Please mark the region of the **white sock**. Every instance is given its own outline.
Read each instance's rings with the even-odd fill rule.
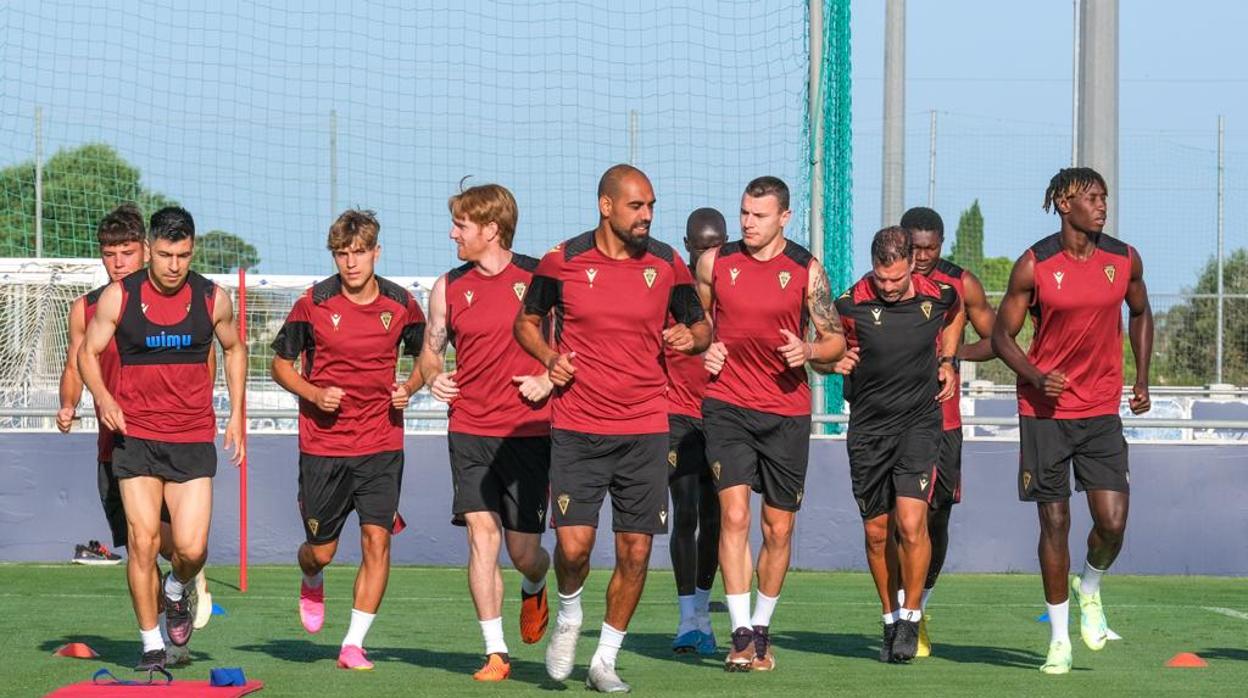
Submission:
[[[366,613],[353,607],[348,631],[342,643],[343,647],[351,645],[363,648],[365,637],[369,630],[377,614]]]
[[[591,660],[591,665],[600,661],[613,668],[627,631],[621,631],[604,622],[602,626],[598,646]]]
[[[905,601],[905,593],[904,589],[898,589],[896,596],[897,600],[896,608],[899,609],[904,607]]]
[[[1062,641],[1069,643],[1068,617],[1069,615],[1069,599],[1058,604],[1046,604],[1051,630],[1051,642]]]
[[[581,625],[583,621],[583,613],[581,603],[583,587],[578,589],[569,596],[559,592],[559,608],[556,620],[557,624],[562,624]]]
[[[882,614],[882,618],[885,625],[891,625],[895,623],[898,616],[898,612],[894,610],[894,612]]]
[[[166,646],[161,633],[159,626],[148,630],[140,630],[140,636],[144,653],[151,651],[164,649]]]
[[[1107,570],[1100,570],[1092,566],[1089,562],[1085,561],[1083,573],[1081,577],[1080,592],[1083,595],[1092,595],[1097,593],[1102,577]]]
[[[540,592],[545,587],[546,581],[545,577],[536,582],[531,581],[522,575],[521,588],[525,595],[534,595]]]
[[[917,623],[921,620],[922,615],[922,611],[918,609],[903,609],[898,612],[899,619]]]
[[[695,596],[691,595],[685,596],[678,596],[678,602],[680,614],[680,618],[677,633],[679,635],[692,630],[696,629],[698,619]]]
[[[755,609],[751,619],[751,625],[765,627],[769,626],[778,600],[778,596],[772,597],[765,594],[760,591],[756,594]]]
[[[928,601],[931,595],[935,588],[925,588],[922,593],[921,597],[920,606],[920,610],[925,612]]]
[[[740,594],[726,594],[725,599],[729,612],[730,620],[734,631],[740,628],[750,628],[750,594],[747,592]]]
[[[504,634],[502,616],[489,620],[479,621],[485,644],[485,651],[486,655],[498,653],[508,653],[508,649],[504,639]]]
[[[185,590],[185,584],[177,579],[176,574],[171,572],[166,578],[164,586],[165,593],[168,598],[176,600],[180,599]]]
[[[323,586],[323,571],[319,571],[314,575],[310,576],[306,574],[303,575],[303,582],[310,588],[315,589]]]

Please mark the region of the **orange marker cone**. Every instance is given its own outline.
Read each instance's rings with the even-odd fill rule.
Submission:
[[[87,644],[79,642],[74,642],[63,645],[54,651],[54,655],[65,657],[85,659],[97,658],[99,655],[91,648]]]
[[[1208,666],[1207,662],[1194,653],[1186,652],[1182,652],[1175,655],[1164,665],[1169,668],[1205,668]]]

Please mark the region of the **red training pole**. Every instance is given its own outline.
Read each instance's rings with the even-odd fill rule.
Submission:
[[[240,555],[239,584],[240,591],[245,593],[248,589],[247,574],[247,489],[247,475],[248,461],[246,449],[247,435],[246,401],[244,388],[244,399],[241,407],[242,421],[242,443],[240,447],[244,449],[244,454],[239,467],[239,497]],[[238,318],[239,338],[245,349],[247,346],[246,315],[246,282],[245,269],[240,267],[238,274],[239,320]]]

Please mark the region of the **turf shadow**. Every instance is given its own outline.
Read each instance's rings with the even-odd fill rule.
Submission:
[[[368,647],[368,659],[379,665],[392,662],[402,663],[425,668],[440,669],[452,674],[459,674],[468,678],[481,667],[483,656],[476,653],[446,651],[429,648],[407,647]],[[261,643],[237,646],[236,650],[265,654],[277,660],[298,663],[309,663],[336,660],[337,647],[312,642],[305,639],[272,639]],[[544,664],[520,659],[513,656],[511,660],[512,670],[510,680],[554,690],[563,690],[563,684],[552,681],[546,675]]]
[[[1198,651],[1196,654],[1203,659],[1219,659],[1243,661],[1248,661],[1248,649],[1238,648],[1222,648],[1210,648]]]
[[[139,660],[141,645],[137,638],[132,640],[122,640],[95,635],[76,635],[42,641],[38,646],[41,651],[51,653],[63,645],[73,642],[83,642],[96,652],[101,660],[128,667]],[[193,667],[195,662],[209,662],[213,660],[213,656],[192,646],[190,652]],[[175,671],[179,668],[171,668]]]
[[[725,637],[717,637],[719,644],[717,655],[705,656],[694,653],[679,655],[673,652],[671,646],[674,635],[669,633],[651,633],[629,631],[624,648],[628,651],[653,659],[666,660],[693,667],[704,666],[722,671],[723,659],[727,649],[724,643]]]

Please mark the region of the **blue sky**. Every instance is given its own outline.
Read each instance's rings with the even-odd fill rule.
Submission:
[[[111,143],[143,171],[146,183],[183,201],[204,227],[229,229],[258,244],[267,273],[322,273],[329,268],[322,241],[330,220],[329,112],[338,115],[338,206],[375,207],[383,221],[383,273],[432,275],[455,263],[446,235],[445,199],[465,174],[511,186],[522,203],[518,248],[534,253],[595,224],[593,187],[602,168],[629,157],[629,111],[637,111],[636,161],[654,177],[660,200],[655,234],[675,243],[689,209],[714,204],[733,217],[741,186],[758,173],[779,174],[801,189],[805,34],[802,4],[782,0],[546,1],[424,2],[413,12],[392,4],[311,2],[294,9],[228,0],[210,8],[182,0],[108,3],[21,0],[0,9],[0,164],[30,158],[32,108],[43,105],[47,151],[100,139]],[[927,203],[928,110],[938,111],[937,204],[952,231],[960,211],[978,197],[987,219],[987,253],[1012,256],[1056,225],[1038,206],[1049,175],[1068,162],[1071,109],[1071,4],[1064,0],[1013,2],[982,0],[910,0],[908,4],[907,205]],[[1137,0],[1121,2],[1121,235],[1142,249],[1155,291],[1176,291],[1213,251],[1215,120],[1221,112],[1228,120],[1227,247],[1244,246],[1248,183],[1248,71],[1241,33],[1248,24],[1248,4],[1196,0],[1181,5]],[[883,1],[853,0],[855,259],[865,267],[865,244],[879,222]]]

